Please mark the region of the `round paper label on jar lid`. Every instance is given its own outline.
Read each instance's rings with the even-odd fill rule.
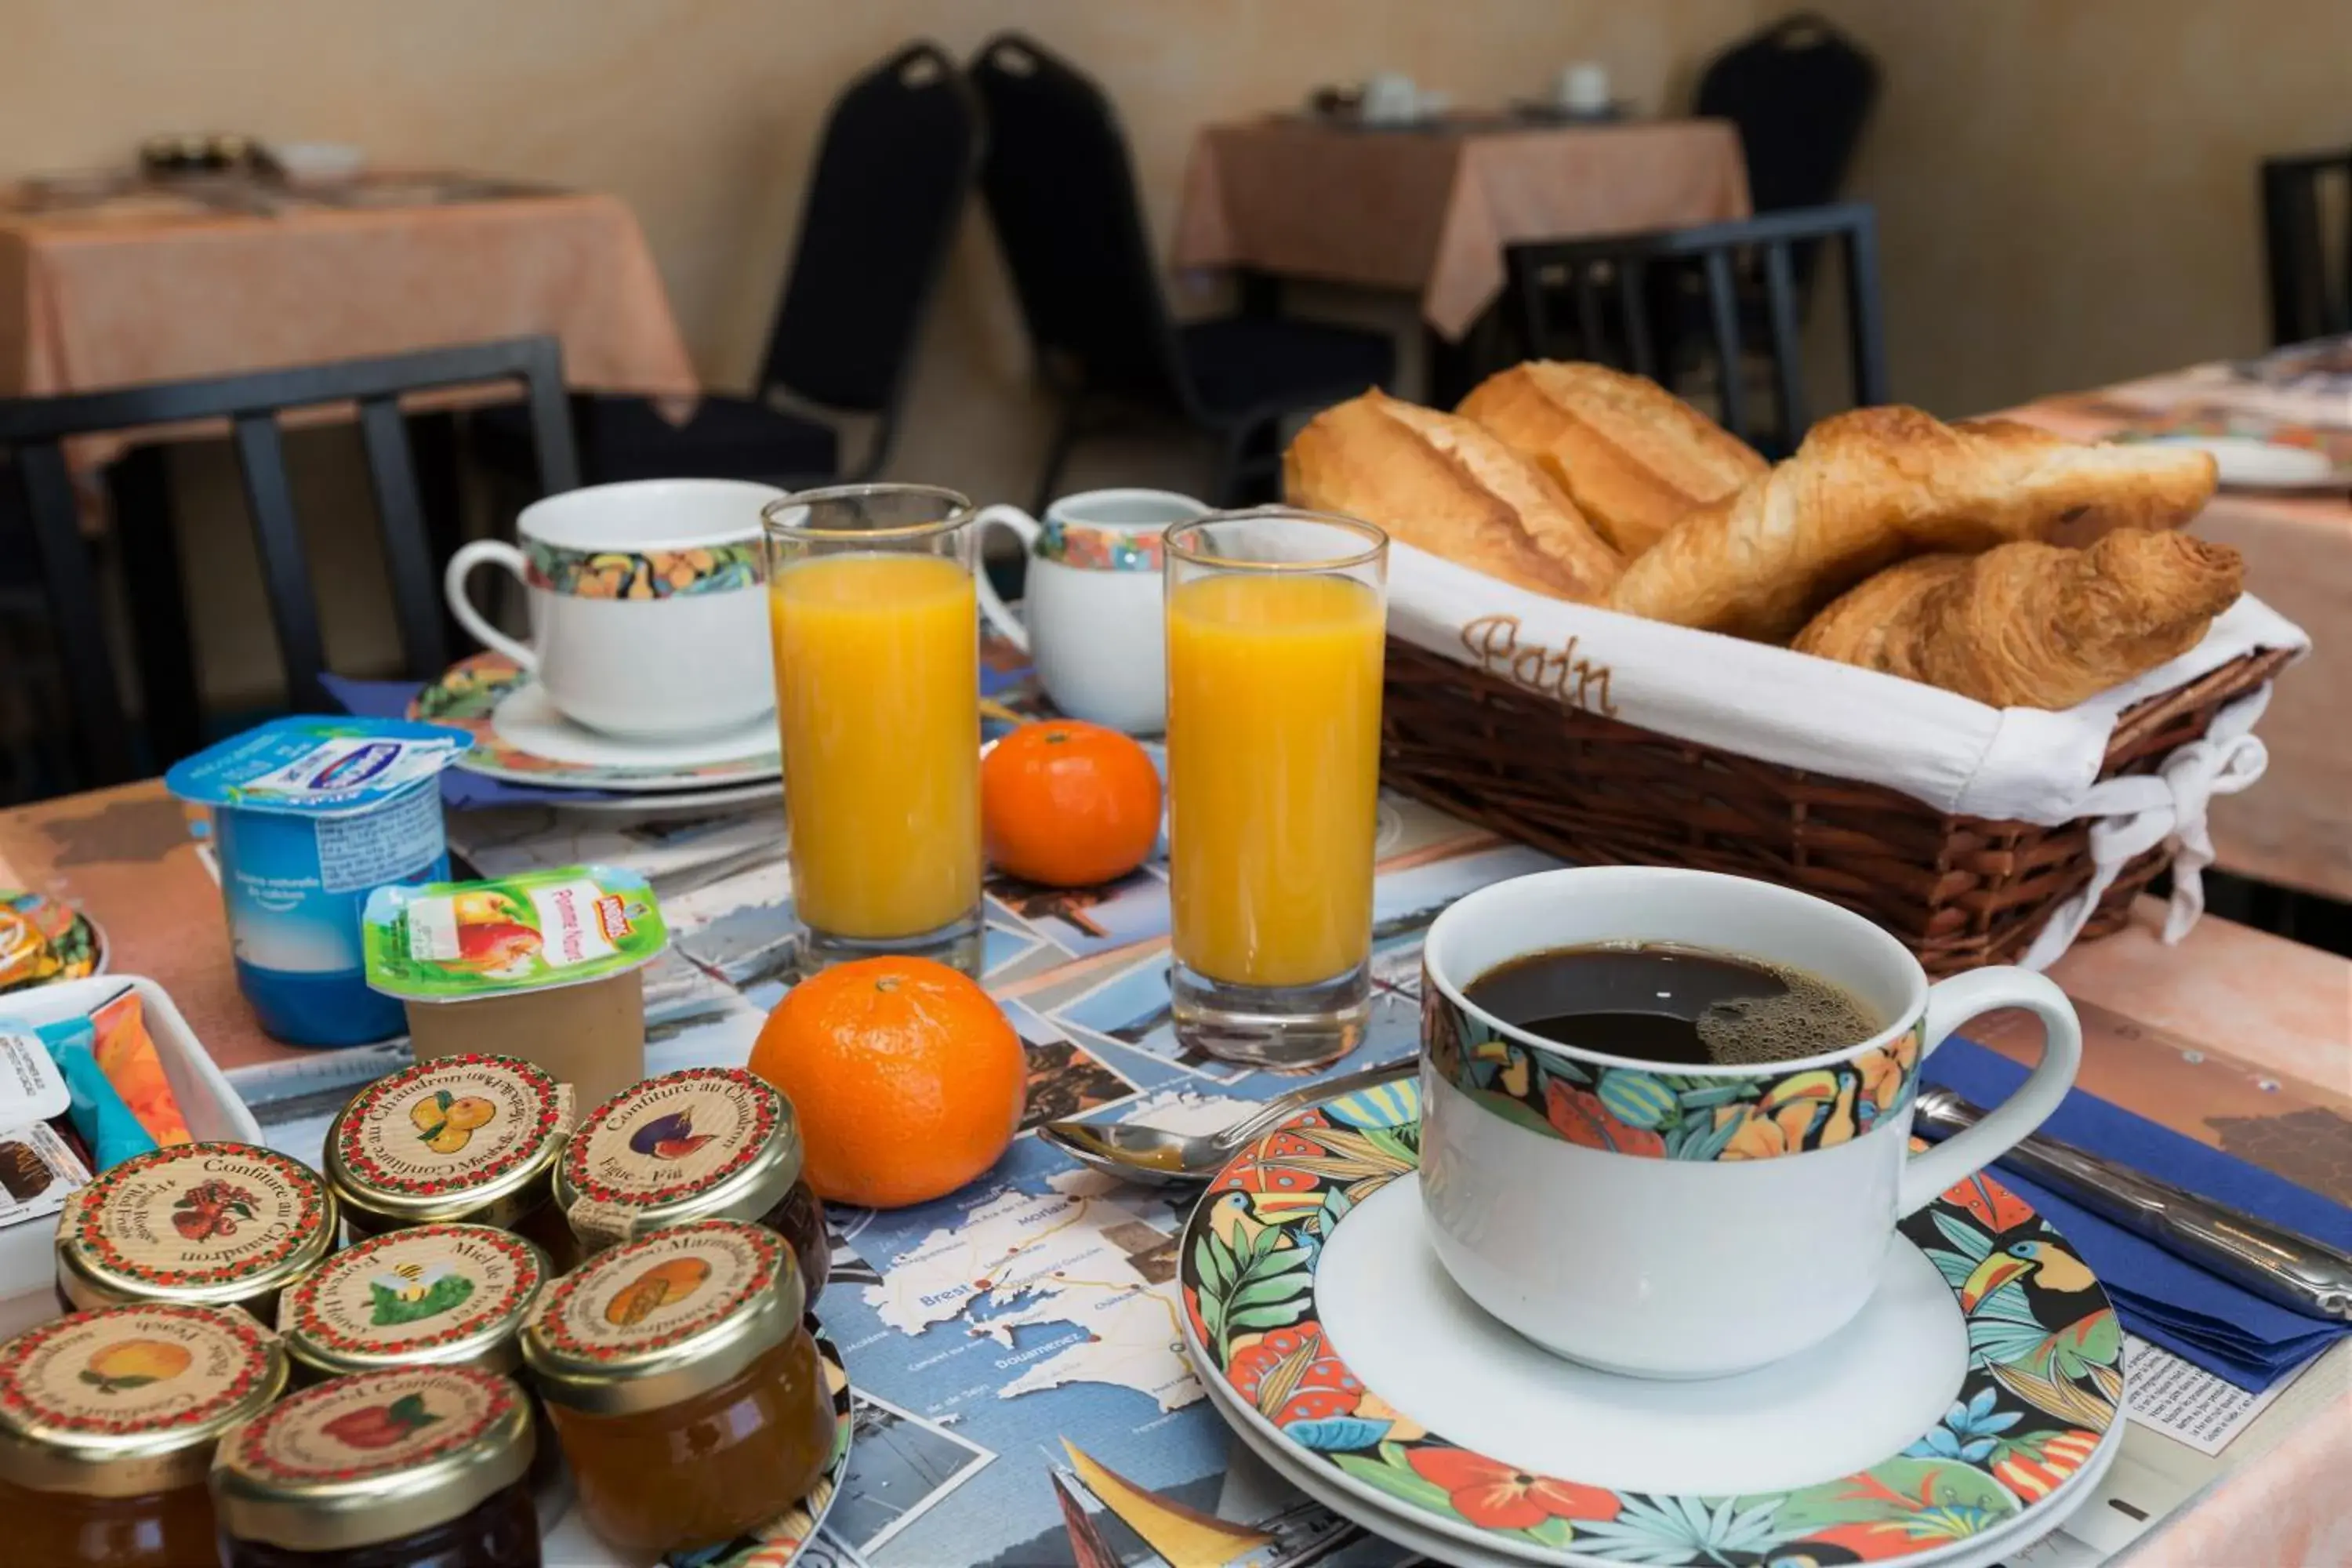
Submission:
[[[0,1357],[0,1425],[64,1447],[223,1424],[277,1381],[273,1347],[267,1332],[243,1312],[164,1303],[145,1303],[67,1316],[35,1329],[8,1342]]]
[[[212,1286],[266,1276],[298,1255],[320,1247],[330,1212],[321,1179],[301,1163],[268,1149],[247,1144],[190,1143],[163,1148],[123,1161],[73,1194],[60,1221],[60,1241],[89,1272],[152,1287]]]
[[[614,1363],[667,1349],[727,1322],[775,1288],[785,1253],[782,1240],[755,1226],[715,1220],[667,1229],[602,1253],[558,1283],[540,1317],[537,1331],[550,1348],[576,1360]]]
[[[447,1225],[411,1227],[363,1240],[331,1257],[280,1297],[279,1331],[331,1355],[393,1359],[494,1334],[528,1312],[544,1279],[541,1260],[529,1242],[480,1225]]]
[[[762,1156],[787,1115],[787,1102],[775,1088],[743,1069],[698,1068],[674,1072],[637,1083],[596,1109],[567,1146],[562,1173],[573,1202],[631,1211],[658,1207],[707,1191],[749,1167]]]
[[[548,1072],[519,1058],[471,1053],[424,1062],[379,1080],[358,1092],[339,1119],[333,1153],[352,1185],[387,1194],[423,1197],[490,1184],[538,1160],[569,1120],[568,1093]]]
[[[232,1436],[222,1463],[281,1489],[344,1483],[424,1466],[472,1446],[511,1413],[519,1397],[514,1384],[499,1375],[463,1368],[417,1368],[363,1373],[321,1384],[280,1403]]]

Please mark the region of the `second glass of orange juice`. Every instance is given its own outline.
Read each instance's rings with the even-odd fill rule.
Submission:
[[[969,500],[950,490],[912,485],[864,485],[804,492],[771,503],[764,510],[772,628],[795,913],[807,931],[806,973],[851,957],[905,952],[931,957],[977,975],[982,942],[977,612]]]
[[[1225,1059],[1294,1069],[1334,1060],[1359,1043],[1370,1005],[1369,967],[1384,642],[1386,535],[1359,521],[1277,507],[1212,515],[1169,530],[1166,544],[1170,859],[1173,924],[1172,1020],[1180,1040]]]

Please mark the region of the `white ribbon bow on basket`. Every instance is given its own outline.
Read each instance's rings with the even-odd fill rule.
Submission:
[[[2211,795],[2240,793],[2260,779],[2267,765],[2267,748],[2250,731],[2268,704],[2273,688],[2269,683],[2218,711],[2203,737],[2174,749],[2156,773],[2118,777],[2095,784],[2084,797],[2082,815],[2099,818],[2088,835],[2095,871],[2089,886],[2057,908],[2020,962],[2027,969],[2043,970],[2067,951],[2126,863],[2167,841],[2174,846],[2170,901],[2161,936],[2168,944],[2179,942],[2194,926],[2205,907],[2200,871],[2215,858],[2206,819]]]

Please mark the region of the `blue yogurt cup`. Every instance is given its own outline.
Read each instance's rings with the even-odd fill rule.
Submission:
[[[268,1034],[289,1044],[334,1047],[383,1040],[405,1029],[403,1005],[367,987],[362,953],[360,911],[377,887],[443,881],[449,875],[437,775],[472,741],[462,730],[415,722],[299,716],[276,720],[199,752],[169,769],[164,783],[180,798],[210,806],[237,982]]]

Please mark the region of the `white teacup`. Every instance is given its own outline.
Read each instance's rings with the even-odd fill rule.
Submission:
[[[981,608],[1000,632],[1031,655],[1042,688],[1056,708],[1069,716],[1135,733],[1154,734],[1165,729],[1165,666],[1161,535],[1168,527],[1205,515],[1206,504],[1174,492],[1142,489],[1116,489],[1077,493],[1052,503],[1042,524],[1013,505],[990,506],[976,520],[982,531],[994,524],[1015,531],[1030,553],[1025,596],[1026,625],[1007,607],[982,575],[978,581]]]
[[[1560,110],[1574,114],[1595,115],[1606,113],[1612,106],[1610,76],[1606,66],[1601,62],[1587,60],[1570,63],[1560,69],[1554,82],[1554,102]]]
[[[2076,1073],[2082,1035],[2071,1003],[2053,982],[2021,968],[1987,968],[1930,984],[1911,952],[1871,922],[1828,902],[1764,882],[1690,870],[1610,866],[1524,876],[1467,895],[1436,919],[1424,943],[1422,1190],[1431,1241],[1444,1267],[1473,1301],[1549,1351],[1612,1372],[1659,1379],[1722,1376],[1765,1365],[1824,1341],[1856,1316],[1877,1287],[1901,1218],[1980,1170],[2033,1131],[2059,1104]],[[1870,1039],[1769,1066],[1664,1066],[1561,1045],[1511,1026],[1465,1000],[1465,987],[1506,961],[1561,947],[1661,942],[1790,965],[1845,990],[1887,1023]],[[1920,1062],[1957,1028],[1979,1014],[2011,1006],[2038,1015],[2047,1037],[2041,1063],[2016,1093],[1972,1127],[1920,1153],[1906,1152]]]
[[[1422,93],[1412,77],[1402,72],[1385,71],[1370,76],[1363,84],[1360,114],[1365,123],[1378,125],[1411,124],[1423,116]]]
[[[445,591],[454,616],[482,643],[531,671],[557,710],[581,725],[626,739],[663,740],[720,731],[751,723],[775,707],[761,552],[761,508],[785,493],[766,485],[727,479],[684,479],[635,481],[584,488],[545,498],[522,510],[516,524],[520,548],[496,541],[470,542],[454,554],[445,573]],[[527,647],[500,633],[468,602],[465,584],[473,568],[488,562],[502,566],[527,584],[532,639]]]

